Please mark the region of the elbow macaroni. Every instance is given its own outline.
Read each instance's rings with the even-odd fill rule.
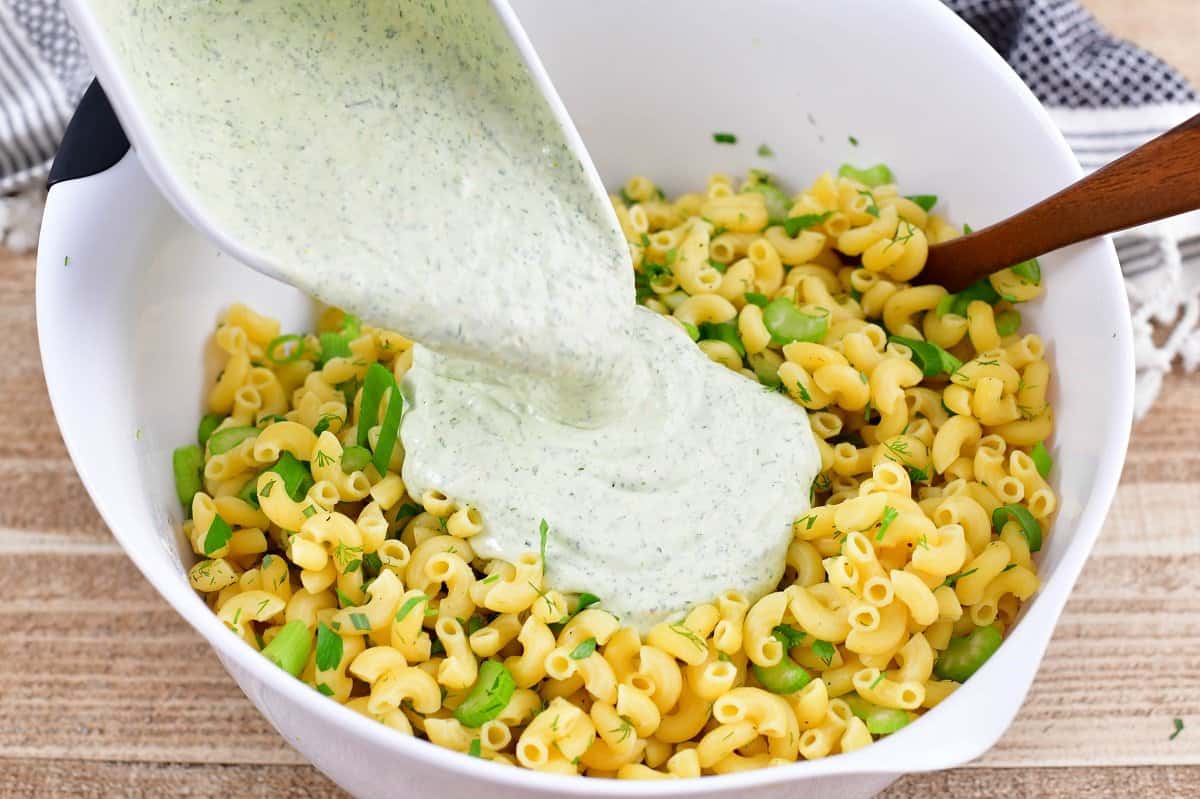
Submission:
[[[1045,531],[1059,502],[1031,452],[1053,429],[1046,350],[1041,338],[997,329],[1012,302],[1034,298],[1041,287],[1007,269],[991,278],[1001,301],[956,304],[943,287],[909,285],[924,266],[928,245],[957,235],[956,228],[889,185],[871,187],[830,173],[787,199],[788,215],[820,220],[798,231],[771,223],[757,172],[746,185],[717,174],[704,192],[667,199],[647,177],[633,178],[612,202],[634,258],[638,301],[686,326],[729,325],[745,353],[728,340],[697,342],[710,358],[779,390],[807,410],[822,456],[822,472],[812,487],[813,509],[793,523],[784,579],[775,591],[755,599],[727,589],[683,618],[664,621],[642,635],[604,610],[552,590],[539,555],[526,552],[511,562],[481,560],[470,542],[486,530],[486,513],[436,491],[410,497],[400,474],[403,454],[397,449],[381,474],[373,464],[343,468],[343,456],[365,424],[369,451],[377,445],[380,419],[360,419],[361,398],[341,389],[378,361],[399,378],[411,362],[412,341],[365,325],[349,344],[352,357],[321,360],[318,336],[289,337],[301,354],[280,360],[279,323],[240,305],[231,306],[215,336],[225,366],[206,398],[209,410],[225,417],[217,429],[256,428],[220,453],[205,452],[203,491],[193,497],[184,531],[198,558],[187,579],[234,634],[260,650],[289,622],[302,622],[315,644],[299,680],[397,731],[498,762],[561,773],[633,779],[677,779],[760,767],[857,750],[877,737],[851,710],[859,701],[914,717],[944,699],[957,685],[935,677],[936,662],[955,636],[989,624],[1005,629],[1040,584],[1030,538],[1014,515],[993,530],[993,510],[1020,504]],[[515,685],[510,701],[476,729],[454,716],[489,659],[503,664]],[[781,343],[763,307],[772,300],[791,302],[825,319],[824,332],[810,340]],[[804,668],[813,679],[792,694],[770,693],[767,669]],[[924,341],[947,351],[949,367],[930,377],[925,355],[892,336]],[[285,452],[308,467],[307,481],[290,486],[275,467]],[[345,316],[333,309],[323,316],[319,332],[337,331]]]

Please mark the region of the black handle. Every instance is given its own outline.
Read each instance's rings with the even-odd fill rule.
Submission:
[[[49,173],[48,187],[60,182],[90,176],[106,170],[116,164],[130,148],[129,142],[100,84],[94,79],[81,100],[67,127]]]

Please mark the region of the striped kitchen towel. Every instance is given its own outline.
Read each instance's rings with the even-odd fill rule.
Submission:
[[[1085,170],[1092,171],[1200,111],[1196,93],[1178,73],[1146,51],[1110,36],[1076,0],[943,0],[1001,53],[1048,108]],[[35,246],[44,180],[54,151],[71,112],[91,77],[82,51],[57,0],[0,0],[0,244],[20,251]],[[1132,305],[1137,357],[1137,416],[1144,415],[1157,395],[1164,375],[1178,362],[1187,370],[1200,368],[1200,214],[1190,214],[1120,234],[1115,238]],[[1157,326],[1159,343],[1152,334]]]

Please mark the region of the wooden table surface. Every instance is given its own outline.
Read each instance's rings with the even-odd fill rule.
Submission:
[[[0,440],[0,797],[248,795],[252,796],[339,797],[340,791],[283,742],[245,699],[205,644],[152,589],[122,553],[93,508],[70,463],[51,414],[37,352],[33,307],[34,259],[0,254],[0,339],[8,343],[0,368],[0,394],[10,434]],[[906,776],[881,796],[891,799],[914,797],[1200,797],[1200,420],[1200,376],[1169,376],[1156,412],[1136,426],[1123,479],[1100,541],[1072,596],[1029,697],[1012,727],[996,747],[977,762],[950,772]],[[1084,0],[1112,29],[1168,56],[1200,86],[1200,4],[1195,0]],[[1184,731],[1171,741],[1174,717],[1184,720]]]

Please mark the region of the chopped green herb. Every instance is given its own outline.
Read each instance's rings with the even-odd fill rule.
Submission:
[[[736,144],[738,138],[734,134],[726,132],[717,132],[712,135],[714,142],[722,144]]]
[[[356,612],[349,615],[350,620],[355,629],[362,631],[367,631],[371,630],[369,618],[364,613]]]
[[[885,678],[885,674],[881,671],[876,678],[869,687],[870,691],[876,688],[881,681]]]
[[[335,588],[335,592],[342,607],[355,607],[359,605],[349,597],[339,588]]]
[[[498,580],[501,576],[499,572],[497,572],[490,575],[481,581],[479,581],[483,584],[490,584]]]
[[[702,651],[707,651],[707,645],[701,637],[682,622],[677,622],[669,625],[669,629],[685,639]]]
[[[1053,460],[1045,445],[1044,441],[1040,441],[1035,444],[1030,452],[1030,456],[1033,461],[1038,472],[1043,478],[1047,478],[1053,466]]]
[[[831,211],[820,213],[813,213],[787,218],[783,223],[786,232],[788,236],[793,238],[798,235],[801,231],[814,227],[823,223],[833,215]]]
[[[910,195],[906,197],[927,212],[930,211],[937,202],[938,198],[936,195]]]
[[[546,552],[549,530],[549,526],[546,520],[542,519],[539,526],[539,536],[540,542],[539,549],[541,562],[544,570],[546,563]]]
[[[882,541],[890,525],[898,515],[898,511],[889,505],[884,507],[881,518],[880,527],[879,531],[876,536],[876,541]]]
[[[689,322],[684,321],[679,322],[687,334],[692,341],[698,341],[700,338],[700,331],[695,325]]]
[[[283,451],[275,465],[269,470],[278,474],[282,478],[286,492],[292,500],[299,501],[306,495],[308,490],[313,484],[313,480],[307,465],[295,457],[291,452]],[[264,496],[268,495],[264,492]]]
[[[570,659],[577,660],[582,660],[591,656],[596,651],[597,645],[596,637],[590,637],[579,644],[569,655]]]
[[[764,158],[769,158],[774,156],[774,152],[767,144],[763,143],[757,149],[757,156]]]
[[[577,613],[581,612],[591,606],[597,604],[601,601],[599,597],[590,593],[585,592],[580,594],[576,612]]]
[[[812,648],[812,652],[828,666],[830,665],[836,652],[836,648],[832,643],[818,640],[813,643]]]
[[[943,373],[951,374],[963,365],[961,361],[941,347],[931,342],[893,335],[887,340],[903,345],[911,351],[913,362],[921,368],[925,377],[933,377]]]
[[[206,533],[203,543],[203,553],[209,557],[227,545],[232,535],[231,527],[219,515],[215,515]]]
[[[859,146],[859,141],[854,135],[848,135],[848,141],[851,145],[856,147]]]
[[[1172,721],[1173,727],[1173,731],[1170,735],[1168,740],[1173,741],[1184,729],[1184,721],[1180,718],[1173,718]]]
[[[316,686],[317,691],[323,695],[328,697],[332,697],[334,695],[334,691],[325,683],[318,683]]]
[[[789,650],[801,644],[808,634],[799,630],[789,624],[780,624],[773,628],[772,635],[784,645],[785,650]]]
[[[343,641],[333,630],[323,623],[318,623],[317,632],[315,665],[318,670],[327,671],[335,669],[340,665],[343,654]]]
[[[941,316],[950,313],[960,316],[966,316],[967,308],[972,301],[979,300],[994,306],[1002,298],[992,285],[989,279],[984,278],[972,284],[962,291],[955,294],[950,294],[940,300],[936,310],[937,315]]]
[[[720,261],[710,258],[707,261],[708,265],[710,266],[718,272],[722,274],[726,272],[728,265]]]
[[[1024,536],[1028,543],[1031,552],[1036,552],[1040,550],[1043,542],[1043,533],[1040,525],[1029,510],[1021,505],[1013,504],[996,508],[992,514],[992,523],[998,534],[1001,530],[1009,517],[1018,523]]]

